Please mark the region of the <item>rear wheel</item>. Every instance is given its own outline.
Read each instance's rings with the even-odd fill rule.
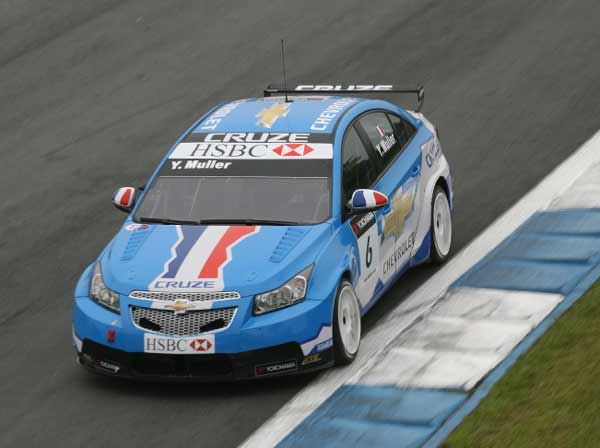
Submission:
[[[431,237],[431,253],[430,257],[432,262],[437,263],[443,263],[448,257],[450,252],[452,240],[452,218],[448,198],[444,189],[440,185],[436,185],[432,200]]]
[[[342,365],[349,364],[354,360],[359,350],[361,337],[361,321],[360,308],[358,303],[358,299],[350,282],[344,279],[340,284],[335,302],[333,319],[334,339],[334,355],[336,364]]]

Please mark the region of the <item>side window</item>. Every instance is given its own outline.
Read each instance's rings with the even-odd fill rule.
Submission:
[[[359,119],[360,126],[366,135],[376,153],[381,157],[382,165],[383,170],[400,153],[412,137],[414,133],[414,129],[411,125],[401,118],[397,116],[380,112],[375,112],[366,115]]]
[[[405,120],[395,115],[388,114],[388,118],[392,124],[395,134],[401,148],[403,148],[411,139],[415,132],[415,128],[411,124]]]
[[[397,149],[397,140],[392,126],[385,113],[381,112],[376,112],[365,115],[359,119],[359,123],[370,141],[377,154],[384,160],[384,165],[390,157],[393,157]]]
[[[363,188],[370,188],[376,179],[378,174],[376,163],[369,155],[359,135],[353,125],[347,132],[343,143],[342,156],[342,172],[343,199],[345,204],[350,199],[352,194],[356,189]]]

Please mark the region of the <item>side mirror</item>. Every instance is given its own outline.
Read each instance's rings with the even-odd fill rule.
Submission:
[[[352,195],[352,197],[348,204],[352,214],[366,213],[380,209],[388,205],[389,201],[386,195],[375,190],[365,189],[357,189]]]
[[[131,212],[135,203],[136,197],[136,193],[135,188],[131,187],[122,187],[117,190],[113,196],[112,201],[114,206],[118,208],[118,209],[127,213]]]

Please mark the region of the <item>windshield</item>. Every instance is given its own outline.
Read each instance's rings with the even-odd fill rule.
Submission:
[[[329,179],[325,177],[262,177],[240,176],[201,176],[197,177],[161,176],[153,184],[145,194],[135,216],[136,221],[157,222],[164,221],[197,223],[240,222],[251,221],[298,224],[316,224],[328,219],[330,211],[330,192]]]

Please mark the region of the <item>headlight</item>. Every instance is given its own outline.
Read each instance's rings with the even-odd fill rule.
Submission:
[[[118,293],[107,288],[104,283],[100,267],[100,263],[97,261],[95,267],[90,286],[90,297],[98,304],[116,312],[120,312],[120,298]]]
[[[264,293],[256,295],[254,301],[254,314],[259,315],[295,304],[304,300],[309,279],[314,265],[311,265],[303,270],[277,289]]]

